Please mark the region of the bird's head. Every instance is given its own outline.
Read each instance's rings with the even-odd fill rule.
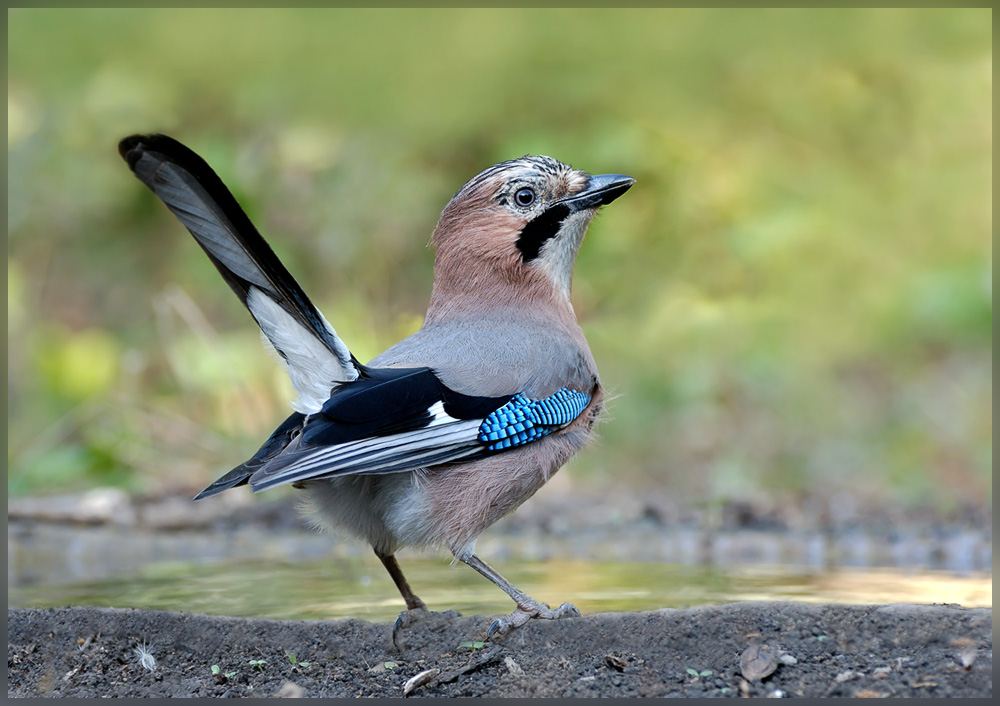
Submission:
[[[610,203],[630,188],[635,179],[619,174],[591,175],[549,157],[529,156],[500,163],[481,172],[458,191],[443,211],[432,238],[436,250],[435,285],[432,307],[446,307],[460,299],[489,297],[506,302],[554,296],[568,303],[573,267],[588,226],[600,206]]]

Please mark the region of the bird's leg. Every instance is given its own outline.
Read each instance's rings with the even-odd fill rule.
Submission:
[[[376,554],[382,562],[403,598],[408,609],[400,613],[393,625],[392,632],[392,643],[396,650],[400,649],[398,638],[401,630],[412,624],[416,621],[431,615],[423,601],[413,593],[393,554],[382,554],[376,550]]]
[[[393,554],[383,554],[377,551],[376,554],[383,564],[402,596],[404,600],[408,610],[427,609],[422,600],[414,594],[401,570]]]
[[[555,619],[566,617],[578,617],[580,613],[576,607],[569,603],[564,603],[552,610],[547,604],[538,602],[515,587],[494,569],[472,552],[466,556],[462,556],[458,558],[495,584],[513,599],[517,607],[511,614],[498,619],[491,624],[487,634],[487,640],[495,633],[502,634],[513,628],[519,627],[532,618]]]

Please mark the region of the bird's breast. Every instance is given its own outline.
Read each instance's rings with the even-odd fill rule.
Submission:
[[[589,393],[599,381],[596,364],[582,332],[574,321],[570,327],[558,322],[544,322],[528,317],[493,317],[474,321],[457,321],[425,327],[372,360],[372,367],[429,366],[448,387],[464,394],[491,397],[520,393],[535,399],[548,397],[563,387]]]

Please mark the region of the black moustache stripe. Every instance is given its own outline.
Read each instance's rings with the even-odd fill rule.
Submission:
[[[522,255],[523,262],[529,262],[537,258],[543,245],[558,234],[563,222],[570,214],[569,206],[558,204],[549,208],[527,223],[523,228],[516,244]]]

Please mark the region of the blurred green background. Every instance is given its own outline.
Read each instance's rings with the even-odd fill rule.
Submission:
[[[257,329],[187,232],[132,175],[116,151],[117,140],[136,131],[171,133],[207,158],[361,361],[419,327],[431,286],[430,232],[449,197],[482,167],[527,153],[545,153],[592,172],[624,172],[639,180],[627,196],[600,214],[580,255],[574,283],[574,303],[613,399],[598,442],[574,460],[561,487],[668,491],[693,504],[749,499],[852,498],[951,513],[992,505],[992,19],[991,10],[44,10],[8,9],[8,496],[116,485],[137,493],[197,490],[250,455],[289,410],[290,385],[259,344]]]

